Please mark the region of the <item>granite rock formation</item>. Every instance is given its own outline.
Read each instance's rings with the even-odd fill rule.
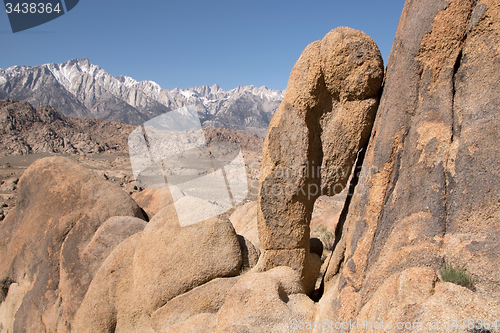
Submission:
[[[92,172],[65,158],[56,157],[38,160],[28,168],[20,179],[16,206],[0,224],[0,277],[7,278],[11,282],[7,290],[5,299],[0,304],[0,313],[5,313],[0,318],[0,325],[2,332],[69,332],[72,319],[100,265],[117,244],[129,236],[143,229],[146,223],[141,210],[133,200],[120,188],[105,182]]]
[[[258,221],[260,243],[264,250],[258,265],[259,269],[266,270],[285,264],[300,271],[306,292],[312,292],[321,263],[317,255],[309,253],[309,225],[315,200],[321,195],[333,195],[342,191],[346,184],[358,151],[367,144],[379,100],[379,91],[384,73],[382,57],[375,43],[363,32],[344,27],[340,27],[329,32],[323,39],[307,46],[292,70],[284,99],[271,121],[264,144],[260,181]]]
[[[335,323],[356,322],[339,332],[400,332],[399,322],[409,332],[450,332],[465,324],[464,332],[497,332],[500,315],[500,244],[500,180],[498,79],[500,75],[500,5],[495,0],[407,0],[387,67],[380,103],[378,99],[383,70],[379,53],[373,41],[361,32],[346,28],[335,29],[322,40],[308,46],[292,71],[286,97],[271,123],[265,143],[259,202],[245,204],[232,214],[233,223],[221,216],[181,228],[172,205],[161,208],[157,203],[169,193],[146,193],[137,200],[150,208],[152,219],[147,225],[139,219],[142,210],[124,193],[96,182],[94,175],[63,159],[38,160],[18,181],[19,202],[0,225],[0,332],[68,332],[71,324],[71,332],[217,332],[292,332],[304,326],[303,332],[335,331]],[[319,289],[309,296],[316,279],[321,245],[310,246],[309,225],[314,200],[321,194],[334,194],[349,182],[349,190],[336,224],[334,250],[324,264],[327,268]],[[442,277],[444,263],[451,263],[472,277],[473,285],[466,287]],[[318,191],[268,196],[265,190],[286,186]],[[262,253],[256,267],[257,250],[252,246],[256,214]],[[285,173],[293,168],[310,173]]]
[[[431,320],[479,319],[493,321],[500,316],[500,276],[497,268],[500,263],[500,247],[497,240],[500,236],[499,204],[500,186],[498,145],[500,120],[499,82],[500,72],[500,4],[491,0],[477,1],[467,0],[439,1],[406,1],[387,68],[384,89],[369,145],[362,167],[363,171],[348,211],[340,243],[335,250],[326,278],[327,282],[318,317],[327,317],[337,321],[358,317],[373,321],[422,322],[425,326]],[[446,262],[466,271],[475,281],[475,291],[442,280],[440,272]],[[437,332],[448,331],[441,325]]]

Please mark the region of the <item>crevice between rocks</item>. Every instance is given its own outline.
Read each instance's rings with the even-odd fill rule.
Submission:
[[[451,87],[452,91],[451,102],[451,108],[450,113],[451,125],[450,150],[453,149],[454,142],[455,140],[455,136],[459,130],[455,121],[455,111],[456,79],[457,73],[461,65],[463,56],[463,49],[460,49],[454,64],[452,77],[451,80]],[[449,171],[449,166],[450,162],[453,163],[456,161],[449,161],[454,158],[449,150],[447,158],[444,172],[445,182],[445,188],[444,203],[443,201],[445,216],[443,228],[443,237],[446,235],[448,227],[449,217],[449,207],[448,198],[451,192],[451,187],[452,177]],[[465,41],[465,37],[463,42]],[[443,262],[444,264],[444,257]]]
[[[5,300],[8,294],[11,283],[12,284],[16,282],[8,276],[3,278],[0,281],[0,304]]]
[[[310,297],[314,302],[318,302],[322,297],[324,292],[325,278],[327,274],[331,261],[333,255],[342,238],[344,226],[348,215],[349,209],[354,192],[359,180],[366,152],[368,146],[368,142],[366,145],[359,150],[352,171],[352,175],[349,184],[347,196],[337,224],[335,230],[335,238],[332,252],[327,260],[329,261],[322,277],[320,287],[313,292]]]

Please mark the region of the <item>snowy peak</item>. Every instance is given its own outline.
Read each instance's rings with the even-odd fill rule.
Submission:
[[[3,70],[5,69],[0,69],[0,82],[4,81],[1,84],[5,83],[7,81],[11,78],[20,75],[26,71],[28,69],[32,67],[26,66],[13,66]]]
[[[27,66],[13,66],[4,70],[0,68],[0,82],[4,83],[13,77],[21,75],[29,71],[37,68],[41,68],[49,70],[56,80],[71,92],[72,82],[83,74],[87,74],[95,80],[96,84],[103,87],[116,95],[120,95],[124,90],[133,89],[139,89],[152,97],[158,98],[161,91],[166,95],[175,96],[180,94],[186,99],[197,97],[207,100],[226,99],[236,95],[241,95],[246,93],[250,93],[263,99],[274,101],[281,101],[284,96],[284,91],[273,90],[263,86],[259,88],[250,85],[244,86],[240,86],[228,91],[224,91],[219,85],[215,84],[211,86],[199,86],[187,89],[183,89],[175,88],[171,90],[162,89],[156,82],[147,80],[139,82],[132,78],[124,75],[113,77],[99,66],[91,63],[89,59],[85,58],[73,59],[61,64],[53,63],[33,67]]]
[[[118,76],[115,78],[121,83],[128,87],[130,87],[138,83],[136,80],[130,77],[122,75]]]

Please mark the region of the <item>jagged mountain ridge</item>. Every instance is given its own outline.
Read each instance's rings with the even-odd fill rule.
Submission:
[[[163,89],[153,81],[138,81],[123,75],[114,77],[99,66],[93,64],[87,59],[73,59],[61,64],[46,64],[32,67],[26,66],[15,66],[0,70],[0,98],[8,98],[28,101],[36,107],[49,104],[65,116],[81,118],[92,118],[121,121],[127,123],[137,125],[166,112],[187,105],[195,104],[204,127],[225,127],[248,133],[264,134],[270,120],[284,96],[284,91],[271,90],[265,87],[243,86],[227,91],[216,85],[210,86],[200,86],[188,89]]]

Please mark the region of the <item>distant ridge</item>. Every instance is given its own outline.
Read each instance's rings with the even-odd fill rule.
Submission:
[[[37,153],[89,154],[110,152],[121,153],[128,153],[128,136],[135,129],[134,125],[127,124],[116,121],[108,121],[100,119],[79,119],[63,116],[48,104],[35,109],[29,102],[6,99],[0,101],[0,156],[11,155],[23,155]],[[214,141],[230,142],[238,144],[243,150],[260,153],[263,143],[263,138],[238,132],[234,130],[225,128],[210,128],[203,131],[208,144]]]
[[[272,90],[265,87],[241,86],[226,92],[217,85],[209,86],[202,86],[186,89],[175,88],[170,90],[163,89],[153,81],[137,81],[130,77],[121,75],[114,77],[103,69],[85,59],[73,59],[61,64],[46,64],[32,67],[24,66],[15,66],[0,70],[0,99],[7,98],[28,101],[35,107],[47,104],[58,110],[61,114],[71,117],[93,119],[115,120],[130,124],[138,125],[165,112],[187,105],[195,104],[204,127],[224,127],[250,134],[264,135],[270,120],[284,96],[284,91]]]
[[[48,105],[35,108],[28,102],[7,99],[0,101],[0,155],[23,155],[33,153],[51,153],[84,154],[110,152],[128,152],[127,139],[134,126],[114,121],[112,122],[99,119],[80,119],[70,118],[62,115]]]

